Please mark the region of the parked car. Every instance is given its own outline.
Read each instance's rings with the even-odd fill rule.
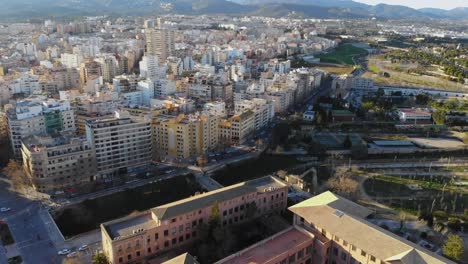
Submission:
[[[0,212],[7,212],[11,210],[11,208],[3,207],[1,209],[0,207]]]
[[[72,252],[68,249],[61,249],[63,250],[58,251],[58,255],[66,255],[71,253]]]
[[[80,246],[78,250],[81,251],[85,251],[88,247],[88,245],[83,245],[81,246]]]

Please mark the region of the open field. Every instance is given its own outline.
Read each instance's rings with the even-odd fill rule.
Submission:
[[[406,69],[412,68],[416,67],[412,64],[393,63],[383,60],[376,56],[369,59],[369,71],[365,73],[363,77],[373,79],[377,85],[386,85],[414,87],[424,87],[438,89],[444,89],[456,91],[468,91],[468,86],[464,85],[441,78],[425,75],[410,74],[406,73]],[[384,72],[389,73],[390,77],[383,77],[377,73]]]
[[[328,53],[316,55],[318,59],[319,57],[322,62],[326,62],[342,64],[353,65],[355,64],[353,58],[354,56],[361,55],[366,55],[367,51],[364,49],[356,47],[351,44],[344,44],[339,46],[332,51]]]
[[[128,215],[135,212],[142,211],[158,206],[185,198],[186,198],[202,190],[192,174],[185,177],[181,176],[153,183],[133,189],[128,189],[124,191],[91,200],[86,200],[80,203],[71,205],[52,212],[53,217],[64,237],[70,237],[99,228],[101,223]]]
[[[341,75],[344,74],[351,74],[351,73],[354,69],[353,67],[349,66],[338,67],[324,66],[323,66],[318,65],[313,67],[327,72],[331,74]]]

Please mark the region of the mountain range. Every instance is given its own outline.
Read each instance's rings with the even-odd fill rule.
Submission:
[[[468,20],[468,7],[463,7],[447,10],[432,8],[414,9],[409,7],[396,5],[380,4],[373,6],[349,0],[223,0],[59,0],[18,0],[12,1],[0,0],[0,16],[4,18],[25,18],[50,16],[61,17],[67,16],[113,14],[120,15],[137,15],[162,13],[199,14],[218,14],[253,15],[278,17],[287,15],[293,12],[297,15],[310,18],[367,18],[374,17],[382,19],[461,19]],[[161,3],[172,4],[171,10],[161,10]]]

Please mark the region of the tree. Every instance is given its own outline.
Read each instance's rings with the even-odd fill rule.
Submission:
[[[12,183],[13,188],[18,191],[23,191],[28,187],[30,186],[30,183],[29,179],[24,172],[22,167],[19,162],[18,162],[14,160],[10,160],[7,165],[3,170],[3,173],[9,178]]]
[[[220,213],[218,201],[217,203],[217,200],[211,209],[210,222],[210,223],[211,226],[215,226],[219,224],[220,217]]]
[[[416,104],[421,105],[427,105],[430,101],[430,97],[426,94],[418,94],[418,96],[417,94],[415,98],[416,100]]]
[[[352,147],[352,143],[349,135],[347,135],[343,143],[343,147],[346,149],[350,149]]]
[[[358,182],[351,177],[350,173],[345,171],[345,169],[339,169],[335,174],[335,176],[331,178],[327,181],[326,186],[329,190],[335,193],[345,197],[352,200],[356,200],[359,195],[359,186]]]
[[[107,264],[109,263],[106,255],[102,253],[99,253],[93,256],[93,264]]]
[[[446,113],[443,111],[437,111],[432,114],[432,117],[435,123],[439,125],[444,125],[446,120]]]
[[[463,240],[460,236],[456,235],[449,235],[448,238],[442,248],[443,250],[444,255],[454,260],[459,261],[460,261],[463,255],[464,249],[464,244]]]

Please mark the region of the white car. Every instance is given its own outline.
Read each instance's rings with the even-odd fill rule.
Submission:
[[[85,251],[88,247],[88,245],[83,245],[79,247],[78,250],[81,251]]]
[[[66,255],[71,253],[72,252],[68,249],[61,249],[63,250],[58,251],[58,255]]]
[[[11,208],[3,207],[1,209],[0,207],[0,212],[7,212],[11,210]]]

